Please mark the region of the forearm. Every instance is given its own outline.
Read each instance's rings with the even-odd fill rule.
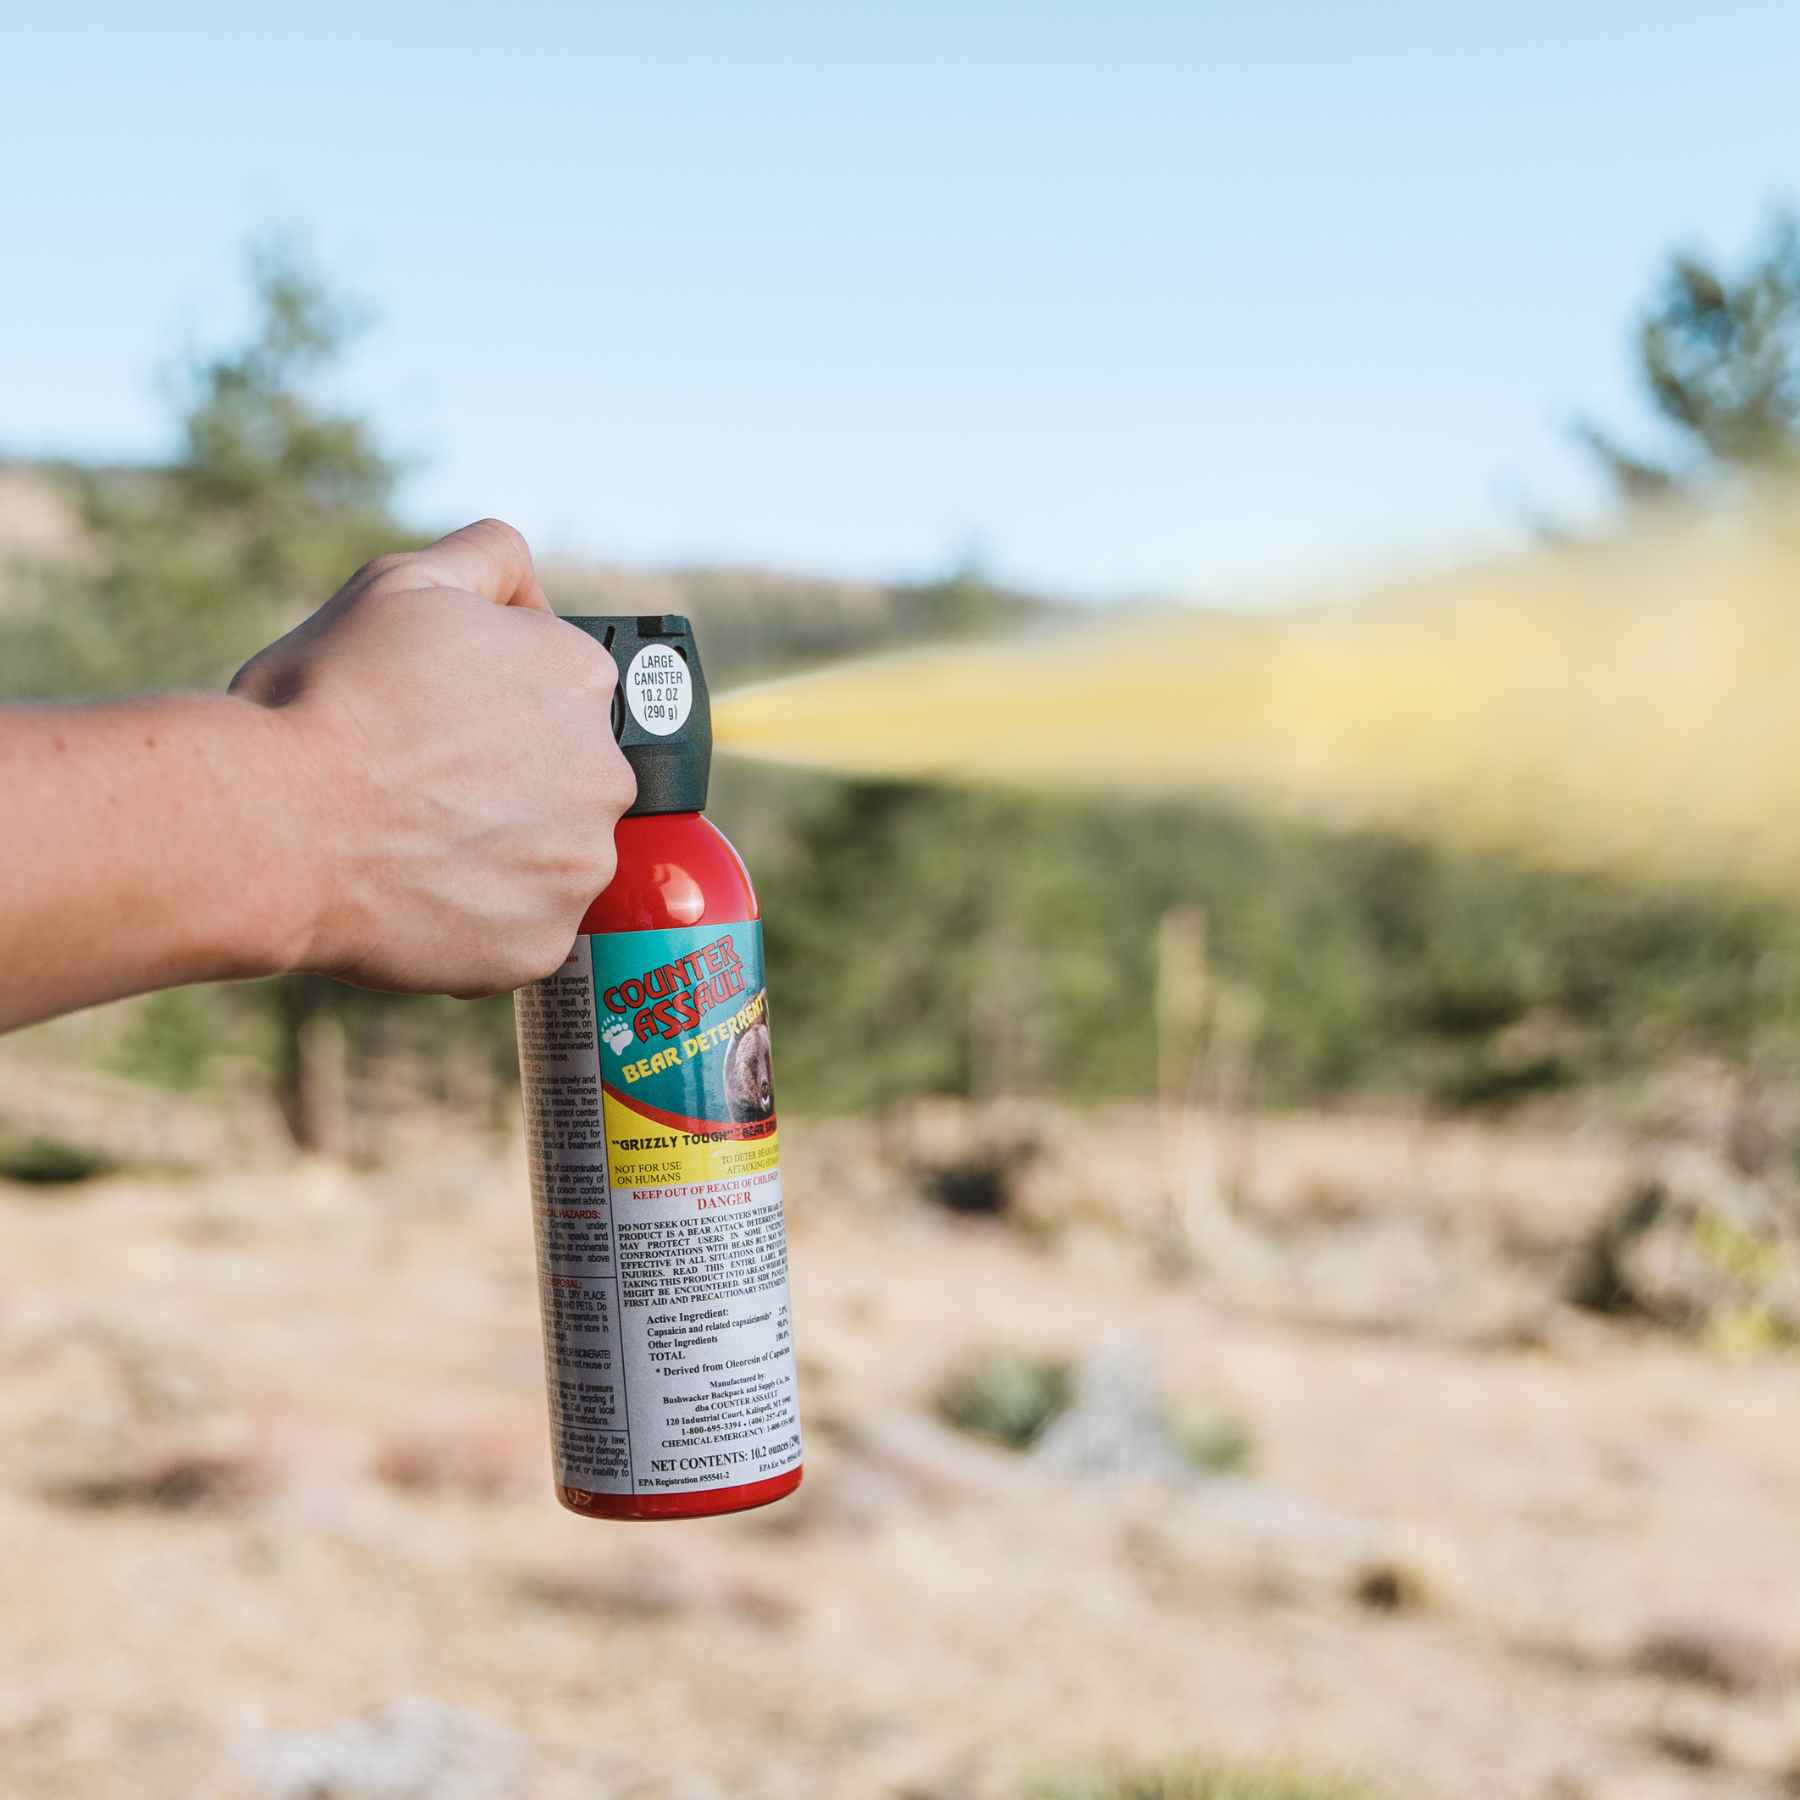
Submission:
[[[311,931],[318,810],[295,744],[280,714],[232,696],[173,696],[76,707],[0,707],[0,1030],[151,987],[273,973],[304,961]]]
[[[420,551],[366,563],[325,606],[241,668],[228,695],[151,698],[100,706],[0,708],[0,1029],[150,988],[304,969],[391,991],[475,995],[515,989],[560,967],[587,907],[614,874],[613,829],[635,795],[635,780],[609,729],[617,669],[598,642],[554,618],[518,532],[485,519]]]

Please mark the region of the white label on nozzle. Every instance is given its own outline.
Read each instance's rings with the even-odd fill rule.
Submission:
[[[632,659],[624,677],[625,696],[632,715],[643,729],[657,736],[673,735],[687,721],[692,705],[692,681],[686,661],[675,649],[666,645],[650,645],[640,649]]]

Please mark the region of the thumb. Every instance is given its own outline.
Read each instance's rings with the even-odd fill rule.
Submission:
[[[396,571],[410,586],[454,588],[475,593],[499,605],[549,612],[553,610],[536,576],[529,547],[521,533],[501,520],[486,518],[452,532],[405,559],[408,566]]]

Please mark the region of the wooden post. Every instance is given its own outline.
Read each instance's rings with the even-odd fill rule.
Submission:
[[[1162,914],[1157,933],[1155,1002],[1158,1097],[1165,1108],[1178,1108],[1190,1097],[1198,1069],[1206,1025],[1209,996],[1206,917],[1202,908],[1174,907]]]

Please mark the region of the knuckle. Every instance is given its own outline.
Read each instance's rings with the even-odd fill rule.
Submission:
[[[590,899],[604,891],[611,883],[617,871],[616,852],[609,833],[585,861],[583,871],[584,888]]]
[[[529,562],[531,558],[530,547],[523,533],[509,522],[490,516],[475,521],[470,529],[484,534],[494,539],[499,547],[520,559]]]
[[[596,897],[610,884],[616,871],[616,861],[610,826],[602,830],[583,832],[578,843],[571,842],[555,880],[561,915],[566,914],[568,921],[568,940],[572,942],[578,922]],[[565,955],[569,944],[565,941],[561,949]]]
[[[609,698],[618,684],[619,672],[613,656],[603,645],[583,631],[576,631],[584,647],[582,655],[594,687],[602,698]]]
[[[351,579],[350,587],[369,587],[390,582],[411,563],[411,556],[401,552],[388,552],[373,558],[363,564]]]
[[[572,684],[583,690],[583,704],[588,704],[590,696],[608,700],[619,675],[612,656],[600,642],[583,630],[560,619],[543,620],[554,629],[546,635],[546,643],[553,642],[555,651],[553,673],[560,684]]]
[[[566,960],[575,937],[573,924],[566,933],[552,930],[536,934],[530,943],[522,948],[518,967],[514,972],[517,978],[508,985],[521,986],[544,979],[556,973]],[[587,902],[583,901],[581,905],[584,910]]]
[[[605,762],[604,769],[592,789],[596,808],[608,831],[607,853],[610,860],[613,853],[610,836],[611,828],[636,800],[638,784],[635,772],[622,753],[613,745],[613,753]]]
[[[296,697],[304,684],[304,661],[288,654],[283,641],[279,640],[247,661],[231,679],[228,688],[230,694],[265,707],[277,707]]]

